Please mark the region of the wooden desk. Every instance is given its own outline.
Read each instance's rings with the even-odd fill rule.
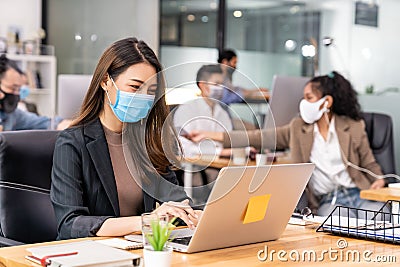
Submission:
[[[270,92],[263,92],[256,90],[253,91],[255,92],[245,97],[245,102],[248,103],[268,103],[268,102],[270,98]]]
[[[369,200],[385,202],[389,200],[395,200],[400,201],[400,189],[398,188],[393,188],[385,187],[383,188],[371,190],[370,189],[366,190],[361,190],[360,194],[360,198]]]
[[[197,253],[188,254],[173,252],[172,267],[209,266],[213,267],[226,266],[232,267],[255,266],[281,266],[306,264],[304,266],[327,264],[331,266],[365,266],[366,264],[362,257],[364,252],[368,250],[371,251],[370,259],[375,259],[383,256],[390,257],[391,263],[368,264],[371,266],[388,266],[393,265],[394,256],[397,263],[400,259],[400,251],[399,246],[358,239],[339,237],[324,233],[316,233],[314,229],[301,226],[288,225],[283,235],[279,240],[242,246]],[[342,251],[358,251],[361,255],[360,262],[346,261],[346,254],[344,254],[343,260],[330,260],[329,254],[325,253],[323,259],[323,263],[320,261],[312,262],[306,259],[303,261],[295,262],[289,258],[289,253],[293,250],[299,251],[300,255],[305,251],[315,251],[317,256],[320,257],[322,252],[328,249]],[[38,244],[4,248],[0,248],[0,266],[14,267],[39,266],[24,259],[24,256],[28,254],[26,248],[43,244]],[[263,250],[267,245],[269,254],[274,250],[277,252],[273,254],[273,260],[260,261],[257,256],[259,250]],[[286,251],[287,262],[283,262],[278,259],[277,253],[280,250]],[[347,241],[348,246],[342,250],[338,248],[337,241],[343,239]],[[57,241],[50,244],[73,242],[71,241]],[[142,254],[142,250],[132,250],[133,253]],[[349,259],[354,259],[351,255]],[[51,243],[44,243],[47,245]]]
[[[209,167],[221,169],[221,168],[229,166],[241,166],[239,165],[234,163],[232,158],[223,158],[217,157],[214,159],[210,157],[194,157],[192,158],[186,158],[186,163],[187,163],[198,166],[205,167]],[[244,165],[252,166],[256,165],[255,161],[253,160],[248,160]]]

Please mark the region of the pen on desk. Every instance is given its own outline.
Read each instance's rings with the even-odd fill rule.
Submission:
[[[56,254],[46,256],[42,258],[37,257],[32,255],[29,255],[25,256],[25,258],[35,263],[39,264],[43,266],[47,266],[49,263],[47,260],[51,258],[58,257],[69,256],[73,255],[77,255],[79,253],[77,252],[70,252],[66,253]]]
[[[41,263],[40,258],[36,257],[32,255],[29,255],[25,256],[26,259],[31,261],[37,264],[41,265]]]

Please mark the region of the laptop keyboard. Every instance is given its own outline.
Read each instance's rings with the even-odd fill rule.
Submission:
[[[173,238],[174,239],[170,242],[183,245],[189,245],[189,243],[194,233],[194,230],[187,228],[182,228],[184,229],[179,229],[173,230],[171,233],[171,235]]]
[[[192,237],[193,236],[187,236],[185,237],[181,237],[173,239],[173,241],[171,242],[185,245],[188,245],[189,244]]]

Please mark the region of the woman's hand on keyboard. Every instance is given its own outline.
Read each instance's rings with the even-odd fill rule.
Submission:
[[[198,216],[194,210],[189,206],[189,200],[187,199],[181,202],[166,202],[164,203],[153,212],[156,213],[160,215],[167,215],[171,218],[174,217],[178,217],[182,219],[188,226],[190,229],[194,229],[197,225],[198,220]]]

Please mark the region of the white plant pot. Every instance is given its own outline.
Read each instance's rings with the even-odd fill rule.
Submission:
[[[145,267],[169,267],[171,266],[172,252],[172,248],[167,247],[162,251],[156,251],[147,248],[143,249],[144,261]]]

